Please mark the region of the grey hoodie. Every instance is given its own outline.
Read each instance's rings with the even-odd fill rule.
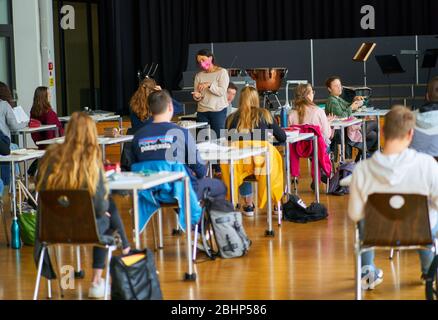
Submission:
[[[0,129],[4,134],[10,138],[11,138],[11,131],[14,131],[25,128],[28,124],[29,123],[18,123],[12,108],[7,101],[0,100]]]
[[[438,199],[438,164],[433,157],[423,154],[411,149],[407,149],[399,154],[387,156],[380,152],[376,152],[373,157],[358,164],[353,172],[352,179],[350,186],[350,196],[348,209],[348,213],[351,219],[356,222],[364,218],[364,207],[370,194],[380,193],[418,194],[428,196],[430,205],[430,220],[432,229],[436,225],[437,221]]]
[[[413,141],[410,147],[420,152],[426,153],[435,157],[438,157],[438,103],[431,102],[420,108],[416,113],[416,126]]]

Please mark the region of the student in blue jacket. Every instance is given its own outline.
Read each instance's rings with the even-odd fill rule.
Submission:
[[[148,100],[149,109],[153,117],[153,121],[136,132],[132,144],[133,162],[138,163],[148,161],[165,160],[169,162],[176,162],[184,164],[191,179],[192,185],[195,190],[199,200],[202,199],[205,190],[210,189],[210,196],[216,198],[225,198],[227,190],[222,181],[215,179],[206,178],[207,168],[204,162],[201,158],[197,149],[195,140],[188,130],[170,122],[172,118],[174,111],[171,97],[166,90],[161,90],[150,94]]]

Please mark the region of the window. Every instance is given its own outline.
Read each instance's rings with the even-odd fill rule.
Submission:
[[[14,56],[13,53],[13,32],[11,14],[11,0],[0,0],[0,81],[7,83],[10,88],[14,91],[15,85],[15,78],[13,60]]]
[[[58,105],[63,115],[68,115],[85,107],[95,110],[100,108],[100,62],[99,39],[99,4],[96,0],[68,1],[54,0],[54,9],[55,60],[57,61],[57,74],[56,81]],[[60,12],[62,5],[70,5],[74,7],[75,11],[75,30],[63,30],[60,26],[61,17]]]
[[[6,25],[10,23],[10,19],[9,16],[10,12],[9,5],[10,0],[0,0],[0,25]]]

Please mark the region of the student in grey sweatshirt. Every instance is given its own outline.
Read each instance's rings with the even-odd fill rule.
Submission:
[[[438,75],[429,82],[426,97],[428,102],[416,111],[416,123],[415,134],[411,146],[415,150],[431,155],[434,157],[438,157]]]
[[[12,108],[7,101],[0,100],[0,130],[10,138],[11,136],[11,131],[15,131],[26,127],[28,123],[18,123],[15,116]]]
[[[438,229],[437,222],[438,200],[438,163],[430,156],[408,148],[414,135],[415,119],[414,113],[402,106],[396,106],[386,115],[384,128],[385,146],[383,152],[377,151],[371,158],[361,162],[355,167],[350,185],[350,195],[348,209],[349,217],[355,222],[361,221],[364,217],[364,208],[369,195],[376,193],[418,194],[427,196],[429,200],[430,225],[434,236]],[[374,251],[362,253],[362,277],[368,280],[369,290],[383,281],[383,272],[374,266]],[[427,272],[434,257],[433,253],[427,250],[419,250],[421,264],[422,280]],[[369,275],[374,270],[374,276]]]

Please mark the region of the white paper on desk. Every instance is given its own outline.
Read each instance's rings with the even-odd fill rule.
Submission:
[[[197,147],[198,151],[203,153],[212,152],[228,152],[231,148],[232,147],[217,144],[209,142],[204,142],[197,145]]]
[[[29,116],[26,114],[21,106],[18,106],[14,108],[13,107],[13,111],[16,119],[18,123],[28,123],[30,120]]]

